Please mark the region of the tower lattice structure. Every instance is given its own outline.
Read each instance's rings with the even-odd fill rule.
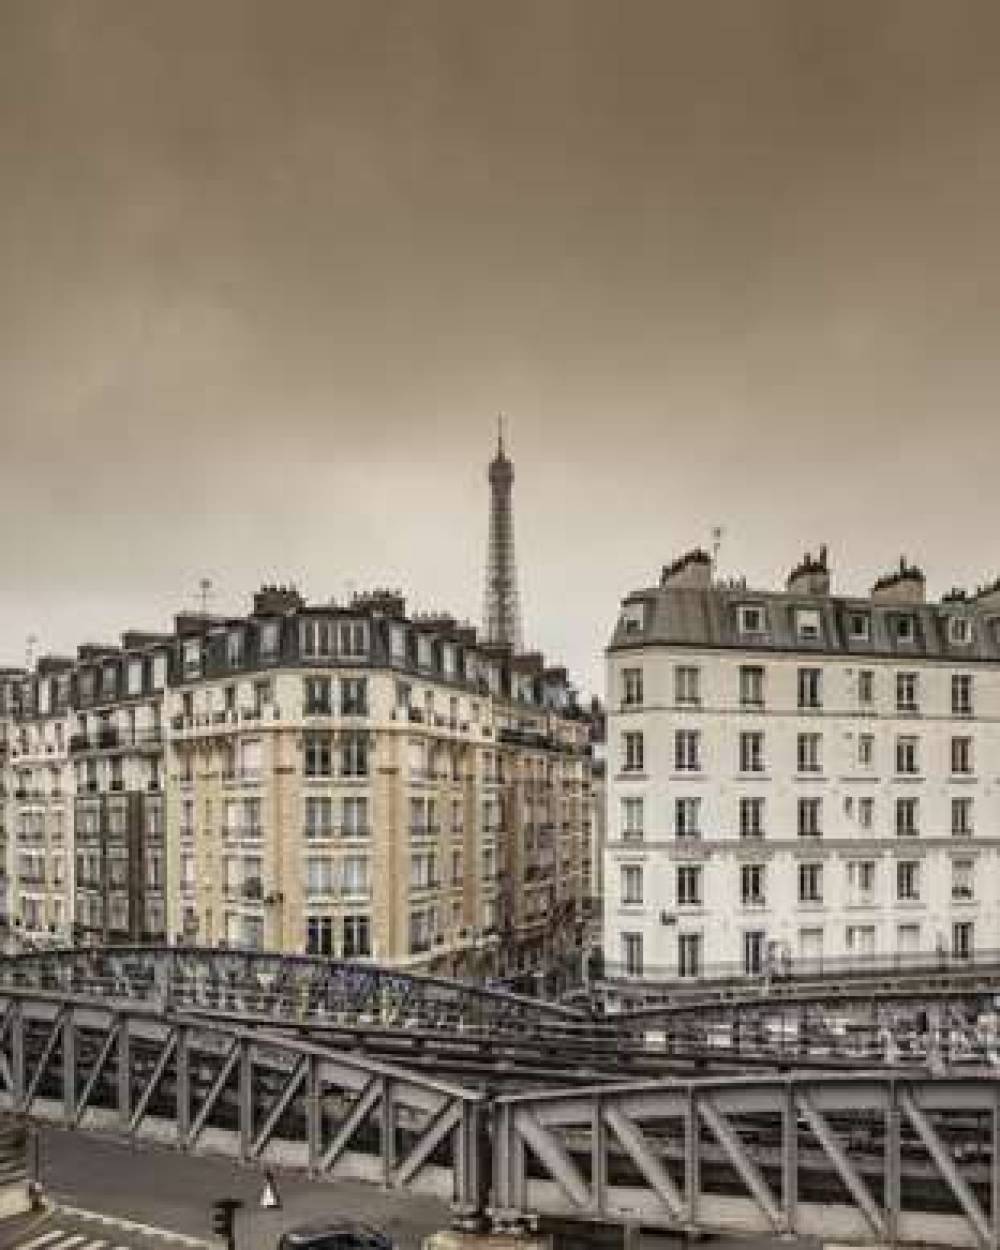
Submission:
[[[514,543],[512,496],[515,468],[504,450],[502,420],[498,432],[497,452],[490,464],[488,475],[491,490],[488,556],[484,610],[484,619],[487,642],[507,646],[516,652],[521,650],[522,638]]]

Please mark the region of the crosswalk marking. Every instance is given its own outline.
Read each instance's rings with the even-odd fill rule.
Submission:
[[[83,1250],[100,1250],[108,1244],[105,1239],[98,1239],[89,1242],[80,1249]]]
[[[27,1242],[18,1245],[14,1250],[38,1250],[53,1241],[64,1236],[64,1230],[58,1229],[53,1229]]]
[[[85,1236],[81,1234],[75,1234],[64,1238],[64,1240],[51,1244],[47,1250],[72,1250],[86,1240]]]

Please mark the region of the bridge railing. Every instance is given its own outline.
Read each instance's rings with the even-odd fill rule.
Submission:
[[[644,962],[640,969],[625,963],[602,959],[598,984],[626,989],[633,987],[639,993],[661,989],[685,991],[708,985],[754,985],[761,986],[792,979],[816,981],[854,976],[913,975],[981,970],[1000,971],[1000,949],[989,948],[962,953],[943,950],[935,952],[900,952],[892,954],[861,954],[833,957],[802,957],[777,955],[750,969],[739,962],[702,963],[682,973],[677,965],[657,965]]]

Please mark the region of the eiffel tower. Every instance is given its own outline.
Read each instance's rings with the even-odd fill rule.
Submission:
[[[522,640],[514,545],[512,495],[514,476],[513,463],[505,453],[503,438],[503,416],[498,418],[497,452],[489,467],[488,476],[491,491],[488,556],[484,610],[484,621],[487,643],[509,647],[516,653],[521,650]]]

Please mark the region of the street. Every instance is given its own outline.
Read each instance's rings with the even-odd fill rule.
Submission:
[[[273,1250],[281,1230],[334,1214],[365,1220],[386,1230],[402,1250],[418,1250],[423,1237],[448,1226],[449,1208],[436,1200],[378,1189],[370,1185],[347,1181],[312,1181],[300,1174],[275,1173],[282,1204],[281,1210],[262,1210],[259,1205],[264,1179],[259,1168],[243,1168],[228,1159],[187,1155],[145,1144],[130,1145],[97,1136],[47,1128],[42,1131],[40,1154],[41,1180],[48,1198],[63,1205],[100,1212],[211,1242],[211,1202],[226,1197],[242,1199],[245,1208],[236,1215],[237,1250]]]

